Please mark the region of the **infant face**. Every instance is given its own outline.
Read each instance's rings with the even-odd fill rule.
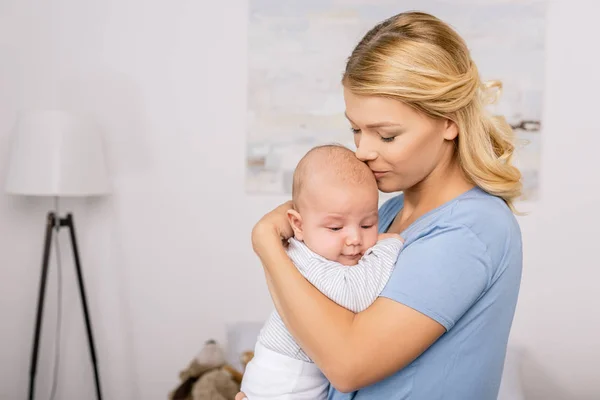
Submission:
[[[315,183],[303,193],[302,205],[299,210],[300,217],[296,224],[292,221],[297,239],[302,241],[314,252],[328,259],[349,266],[356,265],[366,250],[376,244],[378,237],[378,191],[371,185],[355,185],[343,186],[319,185]]]

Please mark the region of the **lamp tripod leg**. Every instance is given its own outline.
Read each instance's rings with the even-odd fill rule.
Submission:
[[[81,269],[75,229],[74,220],[73,216],[69,212],[65,219],[65,225],[69,228],[72,247],[73,251],[78,282],[85,321],[88,341],[95,379],[95,385],[97,397],[98,400],[102,399],[97,362],[96,353],[89,314],[83,277]]]
[[[37,368],[39,345],[40,336],[42,325],[42,319],[44,304],[48,270],[52,236],[56,223],[56,217],[54,213],[50,212],[47,216],[42,264],[41,274],[38,295],[37,313],[36,318],[35,332],[31,359],[30,372],[29,391],[28,400],[33,400],[35,393],[35,379]]]

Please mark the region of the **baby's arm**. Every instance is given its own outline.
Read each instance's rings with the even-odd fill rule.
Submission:
[[[398,235],[385,234],[380,236],[380,239],[361,259],[356,266],[346,266],[336,262],[326,260],[320,257],[311,259],[310,262],[295,263],[300,272],[320,291],[338,304],[356,313],[364,310],[372,304],[381,292],[388,280],[393,269],[398,255],[403,245],[402,241]]]

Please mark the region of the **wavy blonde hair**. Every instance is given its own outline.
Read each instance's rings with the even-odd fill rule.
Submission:
[[[503,198],[512,211],[516,212],[513,202],[522,193],[521,173],[511,162],[515,148],[513,130],[503,117],[490,115],[485,109],[486,105],[496,100],[502,89],[501,83],[497,81],[482,83],[478,70],[463,39],[447,24],[433,16],[422,12],[405,12],[392,17],[378,24],[367,33],[355,48],[348,60],[342,82],[349,90],[358,95],[371,95],[389,97],[400,101],[432,117],[449,119],[457,124],[459,134],[456,140],[458,160],[467,178],[473,183],[489,193]]]

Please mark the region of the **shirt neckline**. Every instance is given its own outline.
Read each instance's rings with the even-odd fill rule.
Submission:
[[[401,236],[410,229],[420,223],[424,220],[435,214],[441,210],[453,204],[469,194],[481,190],[478,186],[474,186],[474,187],[462,193],[454,198],[422,215],[414,221],[402,231],[400,233]],[[404,203],[404,195],[402,194],[398,196],[401,197],[401,201],[397,201],[393,206],[392,215],[385,225],[383,231],[383,232],[387,233],[391,225],[398,214],[402,210]]]

